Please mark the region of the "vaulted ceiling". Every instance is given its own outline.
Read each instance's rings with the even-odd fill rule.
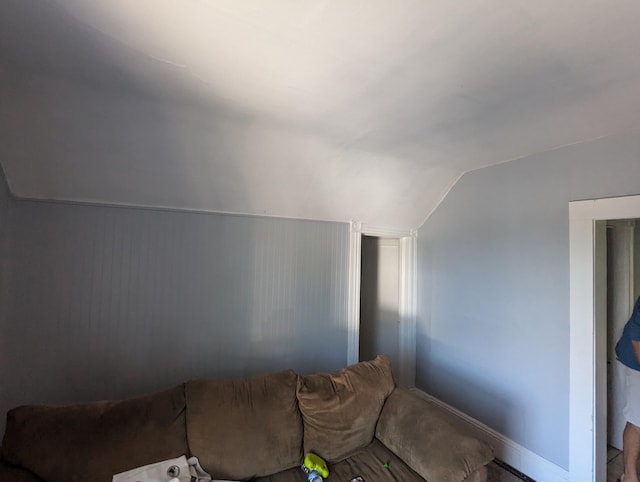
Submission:
[[[13,194],[19,197],[161,207],[343,221],[355,220],[378,226],[410,228],[419,226],[464,172],[638,127],[640,123],[640,2],[633,0],[503,1],[295,0],[1,0],[0,17],[0,161]]]

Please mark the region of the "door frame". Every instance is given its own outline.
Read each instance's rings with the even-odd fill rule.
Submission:
[[[621,197],[569,202],[570,231],[570,377],[569,458],[570,480],[577,482],[602,482],[606,480],[607,409],[606,404],[606,228],[604,220],[640,218],[640,196]]]
[[[361,260],[361,243],[363,235],[399,239],[400,270],[399,277],[400,284],[399,303],[399,372],[395,374],[397,381],[404,386],[411,387],[415,386],[415,369],[416,347],[415,343],[416,325],[417,251],[417,231],[379,227],[351,221],[350,226],[349,257],[348,311],[348,331],[347,364],[357,363],[359,359],[360,306]]]

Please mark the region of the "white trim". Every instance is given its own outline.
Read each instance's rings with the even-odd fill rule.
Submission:
[[[640,208],[640,195],[628,196],[570,202],[570,215],[572,219],[595,220],[632,219],[638,218],[638,211]]]
[[[350,226],[349,257],[348,322],[347,364],[356,363],[359,359],[360,294],[361,260],[361,243],[362,235],[399,239],[400,259],[400,286],[399,307],[400,321],[399,346],[400,364],[397,375],[398,382],[406,386],[412,387],[415,383],[415,350],[417,282],[417,231],[378,227],[351,221]]]
[[[415,385],[416,357],[416,328],[417,306],[417,232],[411,236],[400,238],[400,253],[401,259],[399,313],[400,317],[399,336],[399,350],[401,357],[398,376],[398,383],[411,388]]]
[[[569,482],[569,473],[564,469],[541,457],[475,419],[440,400],[418,389],[412,389],[414,393],[442,408],[468,427],[472,434],[479,439],[485,441],[492,447],[497,458],[536,480],[548,482]]]
[[[415,236],[416,232],[415,230],[408,230],[382,227],[365,224],[360,224],[360,228],[361,234],[383,238],[394,238],[398,239],[406,237],[410,237]]]
[[[347,363],[349,365],[359,362],[359,336],[360,314],[360,294],[361,272],[361,242],[362,232],[360,223],[350,222],[349,251],[348,312],[348,318],[347,322],[348,328]]]
[[[601,333],[606,329],[601,321],[602,303],[597,297],[597,285],[601,282],[596,264],[601,263],[602,253],[601,247],[602,241],[601,227],[595,222],[613,219],[627,219],[640,217],[640,196],[625,197],[571,202],[569,206],[570,228],[570,416],[569,439],[569,466],[572,482],[601,482],[606,480],[606,401],[598,391],[598,387],[606,378],[606,357],[602,353],[605,342]]]
[[[631,313],[633,309],[635,302],[635,292],[636,288],[635,283],[635,262],[636,264],[635,255],[635,220],[631,220],[629,223],[629,247],[628,245],[629,265],[630,270],[629,277],[629,308],[629,313]]]

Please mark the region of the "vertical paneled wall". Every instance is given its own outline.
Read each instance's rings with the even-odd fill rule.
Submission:
[[[189,378],[247,375],[292,367],[301,372],[335,369],[346,364],[347,332],[348,224],[307,221],[9,200],[8,229],[8,243],[1,261],[4,279],[0,325],[1,374],[0,411],[22,403],[61,402],[131,396],[170,386]]]

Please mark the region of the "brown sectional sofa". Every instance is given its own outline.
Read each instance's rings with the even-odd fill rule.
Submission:
[[[494,458],[490,447],[471,436],[442,410],[394,383],[388,359],[381,355],[371,362],[362,362],[332,373],[299,376],[291,370],[266,375],[230,380],[202,380],[190,381],[160,393],[129,400],[96,402],[64,406],[22,406],[9,411],[0,460],[0,482],[110,482],[113,474],[139,466],[183,455],[198,457],[203,467],[216,479],[250,480],[264,482],[301,482],[306,480],[299,466],[305,452],[315,452],[329,461],[330,475],[327,481],[346,482],[359,475],[367,482],[481,482],[487,479],[486,465]]]

